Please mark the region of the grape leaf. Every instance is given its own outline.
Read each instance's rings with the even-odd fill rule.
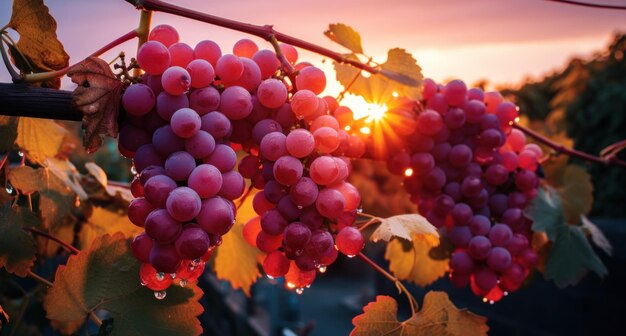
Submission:
[[[334,64],[337,80],[352,94],[363,96],[366,101],[377,104],[383,104],[394,98],[394,91],[397,95],[417,100],[421,97],[421,82],[423,78],[420,68],[413,57],[403,49],[396,48],[388,51],[387,61],[380,66],[381,73],[365,77],[358,68],[349,65],[336,62]],[[355,56],[348,55],[347,58],[357,60]]]
[[[388,241],[393,237],[398,237],[410,241],[414,235],[419,235],[430,243],[431,246],[435,246],[439,244],[439,234],[436,228],[431,224],[422,216],[418,214],[407,214],[403,215],[398,215],[383,219],[380,219],[381,222],[379,226],[373,233],[370,238],[372,241],[376,242],[380,240]]]
[[[556,237],[556,227],[563,223],[563,207],[561,199],[553,188],[548,187],[545,189],[539,187],[537,195],[529,207],[527,208],[526,213],[529,217],[533,219],[532,230],[536,232],[538,231],[546,233],[550,241],[554,241]]]
[[[84,165],[90,175],[94,177],[100,184],[103,188],[106,188],[108,184],[108,178],[105,171],[95,163],[93,162],[88,162]]]
[[[117,137],[118,131],[117,118],[119,113],[123,84],[114,75],[107,62],[96,57],[90,57],[71,67],[67,73],[71,80],[78,85],[73,94],[73,103],[83,114],[82,126],[85,131],[83,138],[83,145],[88,153],[92,153],[102,145],[102,135],[107,135],[111,137]]]
[[[445,275],[449,268],[449,258],[440,258],[434,259],[430,254],[431,249],[433,248],[432,241],[419,235],[414,235],[412,240],[411,247],[408,251],[404,250],[402,242],[397,239],[392,240],[388,243],[384,258],[390,262],[389,267],[390,271],[397,277],[402,280],[407,280],[423,287],[428,285]]]
[[[558,190],[563,202],[563,207],[565,220],[571,224],[576,224],[580,223],[581,215],[586,215],[591,211],[593,200],[593,187],[590,176],[585,170],[578,166],[574,165],[568,165],[565,170],[562,176],[562,185]]]
[[[43,166],[46,166],[46,159],[50,157],[54,157],[58,152],[60,146],[67,132],[63,127],[51,120],[20,117],[18,123],[16,143],[19,148],[25,153],[30,160]]]
[[[93,211],[87,222],[83,223],[79,236],[79,248],[89,247],[96,238],[105,234],[113,234],[120,231],[125,237],[129,238],[143,231],[143,229],[132,224],[125,212],[116,212],[109,209],[96,206],[94,206]]]
[[[242,204],[237,211],[236,222],[229,232],[223,236],[223,242],[216,250],[214,269],[218,278],[219,279],[228,281],[234,289],[242,289],[246,295],[250,296],[250,287],[261,275],[258,268],[259,257],[262,253],[256,248],[247,243],[243,236],[243,225],[256,214],[252,206],[252,202],[255,192],[251,192]]]
[[[416,313],[406,321],[400,322],[397,318],[397,302],[390,296],[377,296],[376,301],[370,303],[364,307],[363,314],[356,316],[352,321],[355,328],[351,331],[350,336],[366,336],[383,335],[406,336],[410,335],[473,336],[487,335],[489,328],[486,323],[486,318],[472,313],[466,309],[459,309],[449,300],[448,295],[444,292],[430,291],[425,295],[422,310]]]
[[[53,174],[58,178],[82,200],[87,200],[88,196],[86,192],[83,188],[80,183],[80,174],[74,165],[67,159],[49,158],[47,161],[48,171]]]
[[[21,194],[25,195],[29,195],[42,189],[45,179],[45,171],[42,169],[35,169],[31,167],[27,166],[20,166],[9,170],[8,177],[13,187],[17,189]]]
[[[34,238],[22,229],[24,227],[38,226],[38,218],[28,210],[18,207],[12,207],[8,201],[0,209],[0,268],[3,267],[9,272],[17,275],[23,277],[27,276],[28,272],[34,263],[36,250]]]
[[[122,233],[111,235],[105,235],[95,240],[89,249],[69,258],[67,265],[58,267],[55,279],[54,286],[48,290],[43,302],[48,319],[67,322],[83,320],[92,312],[101,309],[107,310],[115,321],[115,327],[111,335],[170,335],[174,332],[178,335],[197,335],[201,333],[200,325],[196,317],[204,310],[198,302],[202,294],[195,285],[184,288],[177,286],[168,287],[166,300],[156,300],[152,292],[139,284],[139,263],[130,255],[129,244]]]
[[[554,281],[558,287],[563,288],[577,283],[591,270],[595,272],[601,278],[607,275],[608,271],[602,262],[593,250],[580,226],[564,225],[559,225],[556,231],[556,238],[547,260],[544,275],[546,279]]]
[[[612,254],[613,248],[610,242],[599,228],[584,215],[581,215],[581,220],[582,226],[590,235],[594,244],[600,248],[606,253],[610,256]]]
[[[363,53],[360,34],[351,27],[347,25],[340,23],[335,24],[330,24],[328,29],[323,34],[333,41],[343,46],[356,53]]]
[[[57,25],[55,20],[49,13],[47,6],[45,6],[43,0],[14,0],[12,16],[8,26],[12,28],[19,33],[20,38],[14,47],[10,48],[10,51],[15,64],[24,72],[37,72],[57,70],[67,67],[69,64],[69,56],[64,49],[56,34]],[[57,79],[52,81],[46,82],[43,86],[59,88],[61,80]],[[20,56],[24,55],[25,59]]]

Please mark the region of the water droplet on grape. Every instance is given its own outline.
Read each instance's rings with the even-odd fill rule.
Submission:
[[[170,277],[173,279],[177,278],[176,277],[176,273],[170,273]]]
[[[481,300],[485,303],[489,302],[487,301],[489,300],[485,297]]]
[[[363,212],[363,209],[360,205],[356,210],[356,212],[360,214],[361,213]]]
[[[140,281],[141,286],[147,286],[145,285],[147,284],[142,281]]]
[[[180,279],[179,284],[181,287],[185,287],[188,283],[188,280],[186,279]]]
[[[20,157],[24,157],[24,153],[22,151],[18,151],[18,156]]]
[[[275,278],[267,274],[266,273],[266,277],[271,280],[274,280]]]
[[[295,284],[291,282],[287,282],[286,286],[291,289],[295,288]]]
[[[303,206],[299,205],[298,204],[297,209],[302,210],[303,208]]]
[[[324,273],[326,272],[327,268],[326,266],[320,266],[319,268],[319,272],[323,274]]]
[[[504,291],[503,295],[506,296],[510,295],[509,294],[509,292],[508,291]]]
[[[490,300],[489,303],[490,304],[492,305],[496,302],[494,300]]]
[[[163,300],[166,296],[167,294],[165,290],[161,290],[163,291],[155,291],[154,294],[155,298],[159,300]]]
[[[12,194],[14,191],[14,189],[12,185],[8,182],[7,181],[6,187],[5,189],[8,194]]]
[[[199,258],[196,258],[191,261],[190,266],[193,267],[199,266],[202,262],[203,261]]]
[[[298,256],[302,256],[304,254],[304,250],[303,249],[299,249],[295,251],[295,255]]]
[[[353,258],[357,255],[347,255],[348,258]]]
[[[156,273],[156,279],[159,281],[163,281],[165,277],[165,273],[161,272],[157,272],[159,273]]]
[[[134,164],[131,167],[130,171],[133,176],[138,174],[138,172]]]
[[[300,295],[304,292],[304,288],[296,288],[295,291],[298,295]]]

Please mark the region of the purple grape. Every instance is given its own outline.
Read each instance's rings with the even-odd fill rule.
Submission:
[[[171,273],[175,273],[183,260],[179,257],[175,247],[173,244],[154,244],[150,252],[149,261],[152,265],[158,272]]]
[[[288,223],[286,219],[282,216],[278,209],[270,209],[263,214],[261,218],[261,227],[263,231],[269,234],[273,235],[277,235],[282,234],[284,230]]]
[[[238,172],[234,171],[230,171],[222,174],[222,185],[220,191],[219,189],[218,195],[223,197],[229,200],[233,200],[238,198],[242,196],[244,192],[245,186],[245,182],[242,176]]]
[[[182,229],[182,224],[171,217],[165,209],[156,209],[147,216],[145,224],[145,232],[158,243],[173,243],[178,237]]]
[[[211,246],[211,243],[208,234],[195,224],[189,224],[184,227],[181,234],[175,242],[175,247],[179,256],[184,259],[191,260],[199,258],[203,256]]]
[[[207,233],[215,235],[222,235],[227,233],[234,224],[235,214],[230,204],[224,199],[218,196],[202,200],[201,209],[196,219],[201,228]]]
[[[493,270],[497,272],[502,272],[506,270],[511,264],[511,259],[512,261],[511,255],[508,250],[502,247],[495,247],[491,249],[491,250],[487,258],[487,265]]]
[[[309,240],[311,236],[311,230],[304,224],[300,222],[293,222],[286,227],[284,231],[283,236],[284,244],[289,247],[295,249],[304,249]]]
[[[189,176],[196,166],[196,162],[192,155],[187,152],[183,151],[179,151],[173,153],[169,156],[165,162],[165,170],[167,175],[176,181],[185,181]]]
[[[492,247],[491,243],[489,239],[483,236],[474,236],[470,241],[468,245],[468,253],[475,259],[480,260],[484,260],[488,255]]]
[[[144,195],[145,199],[149,201],[154,207],[162,208],[166,208],[166,201],[169,193],[177,187],[176,181],[165,175],[156,175],[147,180],[144,186]]]
[[[203,163],[213,165],[223,173],[233,170],[236,164],[237,156],[234,150],[229,146],[222,144],[218,144],[213,151],[209,156],[203,159]]]
[[[192,189],[188,187],[178,187],[170,192],[166,202],[166,208],[171,217],[181,222],[186,222],[195,218],[198,214],[200,212],[201,202],[199,195]]]

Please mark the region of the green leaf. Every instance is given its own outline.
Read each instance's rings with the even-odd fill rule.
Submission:
[[[435,259],[429,254],[433,248],[432,241],[421,235],[414,235],[411,244],[410,250],[405,250],[401,241],[397,239],[392,240],[388,243],[384,258],[390,262],[389,269],[398,279],[409,281],[419,286],[424,287],[444,276],[449,269],[449,258],[439,259]]]
[[[593,250],[584,233],[581,227],[569,225],[562,225],[557,228],[555,241],[547,261],[544,275],[547,279],[552,280],[561,288],[576,284],[587,274],[589,270],[593,271],[602,278],[608,274],[608,271],[602,262]]]
[[[550,241],[554,241],[556,237],[556,230],[558,226],[563,225],[563,206],[560,198],[553,188],[549,187],[545,189],[541,188],[538,189],[538,194],[533,201],[531,205],[526,211],[529,217],[533,219],[532,230],[536,232],[539,231],[546,233]]]
[[[196,317],[204,311],[198,301],[202,294],[196,286],[181,287],[173,286],[167,289],[167,298],[158,301],[150,290],[140,285],[139,274],[139,264],[129,252],[129,243],[121,233],[112,236],[106,234],[94,241],[91,248],[69,258],[66,266],[60,266],[57,270],[54,285],[48,292],[44,299],[44,307],[49,319],[60,321],[73,321],[84,320],[90,313],[100,309],[107,310],[115,321],[115,327],[110,335],[197,335],[201,333],[200,324]]]
[[[363,54],[363,50],[361,44],[361,39],[360,34],[351,27],[347,25],[340,23],[335,24],[330,24],[328,29],[323,34],[333,41],[343,46],[356,53]]]
[[[363,308],[363,314],[357,316],[351,321],[355,327],[351,332],[349,336],[368,336],[389,335],[398,336],[421,335],[470,336],[478,336],[487,335],[489,328],[486,323],[488,319],[472,313],[466,309],[459,309],[451,302],[445,292],[430,291],[425,295],[422,310],[417,312],[407,320],[400,322],[397,317],[397,301],[390,296],[377,296],[375,302],[371,302]]]
[[[20,117],[18,123],[16,143],[25,153],[30,160],[43,166],[46,166],[46,159],[55,156],[58,152],[60,146],[67,132],[63,127],[51,120]]]
[[[377,104],[383,104],[394,98],[394,92],[401,96],[416,100],[421,97],[421,84],[423,77],[421,69],[417,64],[415,59],[403,49],[396,48],[388,51],[387,61],[380,66],[381,73],[367,77],[363,76],[360,69],[348,65],[335,62],[334,64],[337,75],[337,80],[352,94],[363,96],[366,101]],[[347,55],[348,59],[358,60],[355,56]]]
[[[12,207],[9,203],[5,203],[0,210],[0,268],[5,267],[7,271],[22,277],[26,276],[33,265],[35,258],[36,249],[33,237],[22,229],[24,227],[33,227],[39,225],[37,217],[33,213],[26,209],[18,207]]]
[[[565,169],[562,178],[562,185],[558,190],[563,202],[564,217],[569,224],[576,224],[580,223],[581,215],[587,215],[591,210],[593,202],[593,187],[590,175],[581,167],[574,165],[568,165]]]

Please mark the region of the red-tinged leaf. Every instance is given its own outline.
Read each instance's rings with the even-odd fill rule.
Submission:
[[[458,309],[449,299],[446,293],[432,291],[427,293],[424,299],[422,311],[417,312],[406,321],[400,322],[397,318],[397,303],[393,298],[386,296],[377,296],[376,301],[370,303],[364,307],[364,313],[355,317],[352,322],[355,327],[349,335],[354,336],[365,336],[392,335],[397,336],[420,335],[469,336],[479,336],[486,335],[489,328],[486,323],[486,318],[476,315],[465,309]]]
[[[363,53],[360,34],[351,27],[347,25],[340,23],[335,24],[330,24],[328,29],[323,34],[333,41],[343,46],[356,53]]]
[[[112,137],[117,137],[118,131],[117,118],[119,113],[121,97],[123,85],[114,75],[107,62],[96,57],[90,57],[71,67],[68,72],[68,76],[78,85],[73,94],[73,103],[83,114],[82,126],[85,131],[83,139],[83,145],[88,152],[91,153],[98,149],[102,144],[102,136],[106,135]]]
[[[158,301],[150,290],[140,285],[139,274],[139,263],[130,254],[128,241],[122,233],[112,235],[105,235],[95,240],[89,249],[69,258],[66,266],[60,266],[57,270],[54,285],[44,298],[44,307],[49,319],[65,322],[84,320],[90,313],[100,309],[108,311],[115,322],[111,335],[184,335],[199,335],[202,331],[197,317],[204,310],[198,301],[202,295],[201,290],[194,286],[185,287],[173,286],[167,289],[167,298]]]
[[[43,0],[14,0],[12,16],[8,26],[12,28],[19,33],[20,38],[16,45],[10,47],[10,51],[15,64],[25,73],[50,71],[62,69],[69,65],[69,58],[56,34],[57,25],[55,20],[50,14],[48,8],[44,4]],[[42,86],[60,88],[60,80],[57,79],[42,83]]]
[[[33,265],[36,251],[35,242],[32,236],[24,231],[23,227],[39,226],[39,222],[36,216],[28,210],[18,207],[12,207],[9,203],[5,203],[0,209],[0,268],[4,267],[9,272],[17,275],[23,277],[27,276],[28,272]]]

